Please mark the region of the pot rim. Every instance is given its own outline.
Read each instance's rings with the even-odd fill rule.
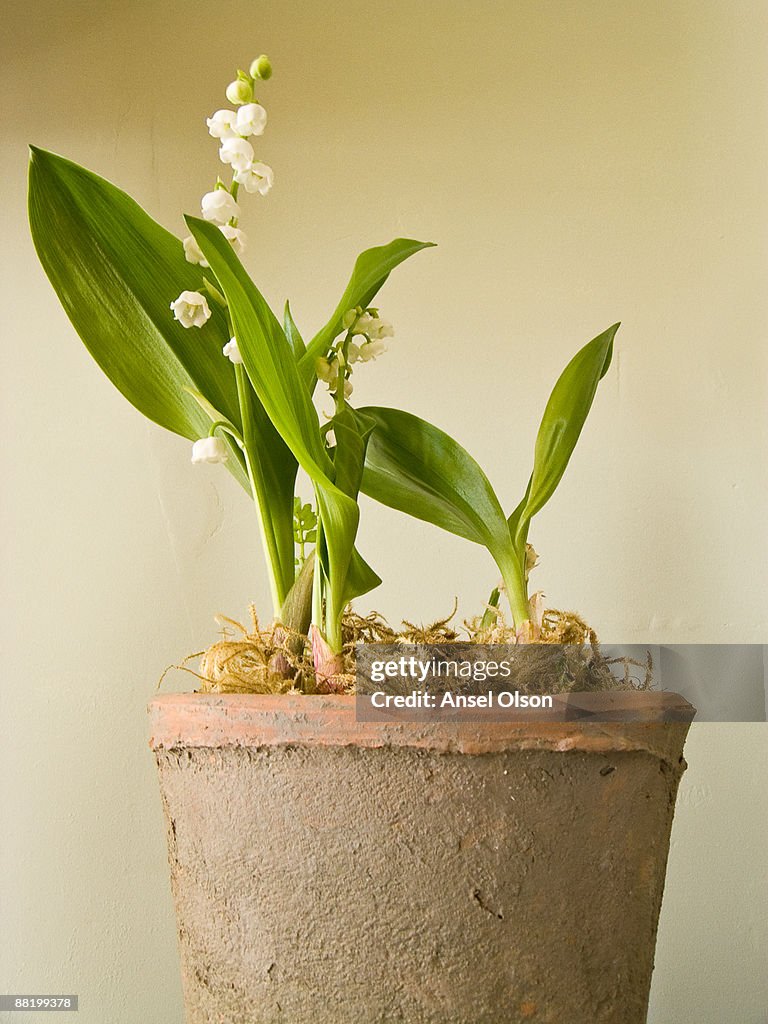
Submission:
[[[445,753],[482,754],[519,750],[581,751],[599,754],[644,751],[676,767],[680,765],[680,751],[695,709],[678,694],[656,691],[559,695],[561,719],[565,704],[583,708],[608,703],[615,713],[635,713],[646,720],[626,721],[548,721],[529,711],[485,721],[388,720],[357,721],[354,695],[277,695],[181,693],[158,696],[149,705],[152,750],[292,747],[415,748]]]

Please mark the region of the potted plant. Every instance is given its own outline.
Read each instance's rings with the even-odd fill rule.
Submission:
[[[305,342],[287,304],[279,321],[239,259],[247,241],[240,225],[242,194],[267,196],[275,176],[253,145],[265,130],[267,114],[255,93],[272,74],[269,59],[261,55],[226,88],[229,105],[206,120],[230,179],[218,179],[179,241],[112,184],[60,156],[33,148],[30,169],[30,224],[40,259],[77,332],[109,378],[145,417],[193,441],[192,460],[224,464],[254,500],[273,602],[272,623],[213,647],[202,664],[208,693],[163,696],[151,703],[152,733],[166,814],[189,1024],[326,1021],[491,1022],[527,1020],[639,1024],[645,1016],[673,808],[690,708],[678,702],[661,722],[659,698],[643,694],[631,722],[514,720],[487,722],[365,722],[355,719],[349,658],[356,638],[414,639],[349,611],[349,604],[381,582],[356,547],[360,492],[488,548],[502,579],[469,629],[470,640],[527,643],[588,641],[592,633],[578,618],[547,617],[527,581],[537,556],[527,540],[532,518],[551,497],[567,466],[601,380],[610,364],[617,323],[579,349],[559,378],[543,413],[529,482],[518,506],[507,516],[480,465],[448,433],[408,412],[381,406],[353,407],[353,375],[380,356],[394,331],[373,301],[394,268],[431,244],[402,238],[362,252],[330,320]],[[329,390],[334,411],[323,423],[314,400],[318,384]],[[314,506],[295,493],[299,467],[312,481]],[[512,624],[499,609],[504,593]]]

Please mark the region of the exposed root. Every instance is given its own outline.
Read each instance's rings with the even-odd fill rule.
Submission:
[[[204,651],[187,656],[181,664],[166,668],[158,687],[172,667],[193,674],[200,682],[200,692],[271,694],[292,692],[311,693],[353,693],[355,688],[355,646],[360,643],[405,644],[514,644],[520,653],[515,670],[516,689],[533,694],[596,690],[649,689],[652,683],[653,666],[649,651],[645,664],[628,658],[608,659],[602,653],[596,633],[578,614],[550,609],[543,612],[538,640],[529,644],[520,643],[514,627],[506,623],[502,612],[496,608],[493,625],[482,629],[480,617],[463,623],[464,638],[450,624],[457,611],[456,603],[451,615],[424,626],[405,621],[397,631],[376,610],[363,617],[349,608],[342,621],[343,648],[333,674],[316,674],[310,638],[277,623],[261,628],[254,606],[250,606],[250,627],[223,615],[216,616],[222,638]],[[610,666],[623,664],[623,674],[617,677]],[[640,680],[633,676],[632,667],[645,670]],[[199,660],[198,672],[188,665]]]

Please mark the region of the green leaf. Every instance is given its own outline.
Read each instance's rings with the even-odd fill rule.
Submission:
[[[363,493],[386,505],[438,526],[448,531],[487,547],[504,542],[507,531],[504,513],[489,481],[479,465],[461,445],[441,429],[414,415],[400,410],[381,407],[366,407],[357,411],[374,424],[368,445],[361,487]]]
[[[382,580],[361,556],[355,547],[353,550],[346,578],[343,599],[344,606],[355,598],[365,594],[379,586]]]
[[[513,546],[505,516],[493,488],[479,465],[461,445],[439,428],[407,412],[383,407],[365,407],[358,412],[374,425],[368,443],[361,485],[362,492],[380,502],[486,547],[498,565],[506,584],[516,621],[528,617],[521,566]]]
[[[514,540],[519,558],[524,548],[531,518],[544,506],[554,492],[564,473],[592,405],[599,382],[606,374],[611,362],[614,338],[620,324],[616,323],[582,348],[568,364],[556,383],[548,401],[539,429],[535,446],[533,471],[524,497],[509,518],[509,528]]]
[[[149,419],[191,440],[206,435],[210,422],[190,392],[196,392],[239,427],[239,414],[233,370],[220,351],[229,337],[224,314],[213,304],[211,319],[201,328],[184,329],[174,318],[169,306],[183,290],[201,290],[204,271],[186,261],[181,242],[149,217],[127,194],[93,173],[57,155],[33,147],[29,173],[29,219],[34,243],[42,264],[72,324],[103,371],[130,402]],[[230,459],[227,465],[243,485],[247,485],[241,461]]]
[[[231,247],[213,224],[188,216],[187,223],[203,252],[227,299],[236,337],[248,376],[263,407],[279,434],[314,484],[322,530],[318,533],[317,566],[329,583],[327,617],[336,634],[330,639],[338,649],[340,642],[340,618],[345,602],[346,585],[359,518],[358,503],[335,484],[335,468],[326,451],[316,411],[293,356],[293,352],[283,330],[258,289],[248,276]]]
[[[335,414],[331,422],[336,439],[336,445],[334,451],[334,465],[335,483],[344,493],[356,499],[358,495],[364,466],[367,446],[371,432],[376,423],[360,412],[355,413],[345,402],[342,411]]]
[[[334,339],[341,333],[343,316],[349,310],[358,306],[367,307],[387,279],[392,270],[410,256],[425,248],[432,247],[434,243],[399,238],[386,245],[368,249],[358,256],[351,277],[342,297],[328,322],[312,339],[300,361],[303,378],[310,383],[314,377],[315,359],[325,355]]]
[[[306,346],[294,321],[291,312],[289,302],[286,301],[284,309],[284,333],[290,344],[296,360],[300,359],[306,351]]]

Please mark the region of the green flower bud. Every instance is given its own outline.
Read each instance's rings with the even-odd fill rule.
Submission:
[[[272,66],[268,57],[263,53],[250,64],[250,73],[253,78],[258,78],[265,81],[271,77],[272,73]]]
[[[249,81],[238,78],[229,84],[226,89],[226,98],[234,105],[243,105],[251,102],[253,97],[253,88]]]

